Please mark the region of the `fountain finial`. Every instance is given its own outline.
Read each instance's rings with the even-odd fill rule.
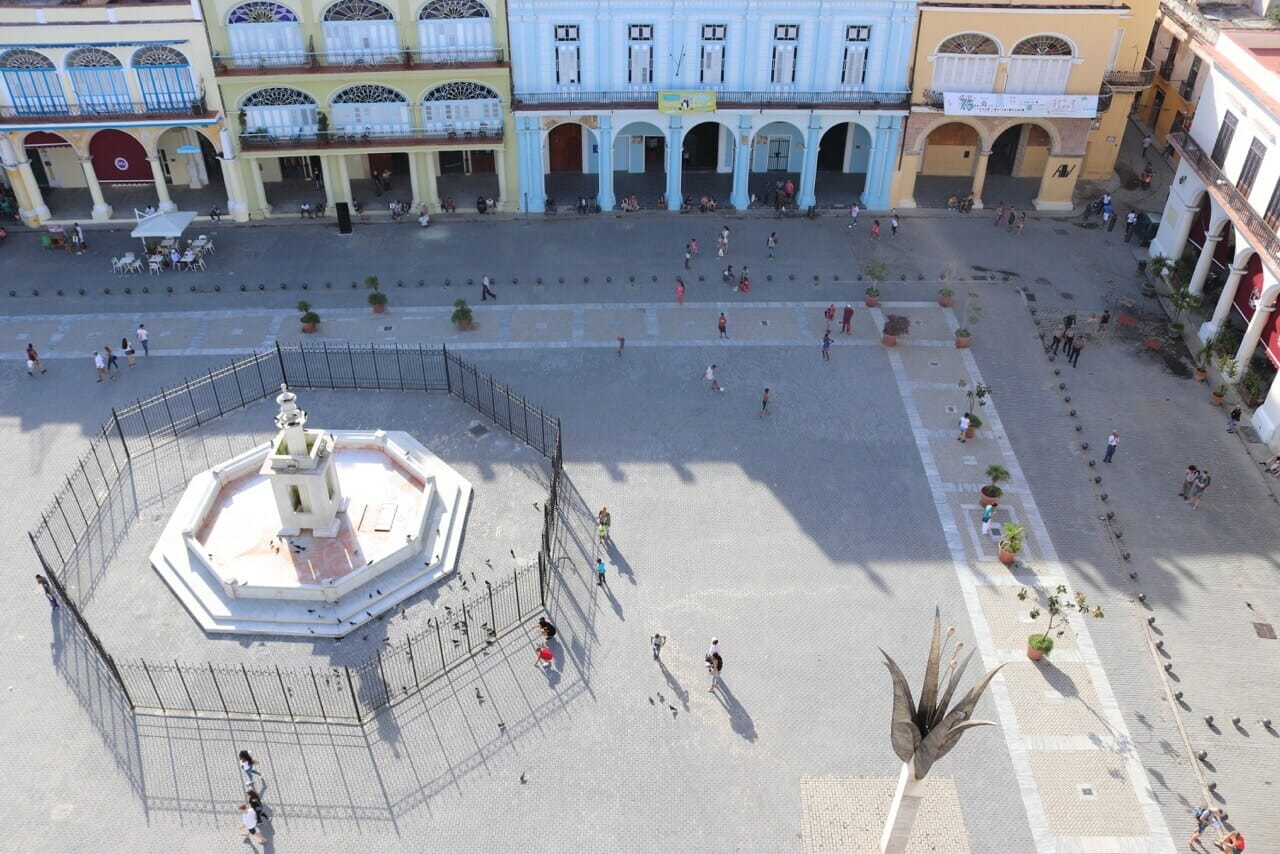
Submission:
[[[282,430],[293,427],[304,427],[307,419],[305,411],[299,409],[296,403],[297,396],[288,390],[287,384],[281,383],[281,393],[275,398],[280,410],[275,418],[276,427]]]

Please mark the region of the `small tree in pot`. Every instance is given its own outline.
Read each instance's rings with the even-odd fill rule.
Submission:
[[[882,340],[885,346],[896,346],[897,338],[909,334],[910,322],[907,316],[889,314],[886,318],[882,331]]]
[[[980,489],[980,502],[983,507],[994,503],[1003,495],[1002,489],[998,484],[1002,481],[1007,481],[1010,477],[1009,471],[1004,467],[998,464],[993,464],[987,467],[985,475],[991,482]],[[971,422],[973,417],[971,414]]]
[[[1098,619],[1104,616],[1102,608],[1096,605],[1089,606],[1083,593],[1069,594],[1065,585],[1058,585],[1051,593],[1037,587],[1037,600],[1043,595],[1044,601],[1043,606],[1036,604],[1029,613],[1030,618],[1034,621],[1047,611],[1050,619],[1043,632],[1029,635],[1027,654],[1032,661],[1038,661],[1051,652],[1054,646],[1055,638],[1062,637],[1069,625],[1066,615],[1072,611]],[[1017,595],[1019,600],[1024,602],[1030,597],[1027,588],[1022,588]]]
[[[314,333],[320,320],[320,316],[312,310],[312,306],[307,301],[300,301],[296,307],[301,314],[300,322],[302,333]]]
[[[938,293],[938,304],[942,307],[950,307],[954,292],[951,288],[941,288]]]
[[[865,298],[866,307],[875,307],[879,304],[880,291],[878,286],[884,282],[887,277],[887,267],[881,259],[873,259],[866,264],[863,269],[863,274],[874,283],[864,290]]]
[[[461,331],[466,331],[472,328],[473,324],[473,314],[471,309],[464,299],[458,298],[454,303],[454,310],[451,316],[451,322]]]
[[[971,329],[981,320],[981,306],[978,300],[978,293],[971,292],[967,295],[962,314],[962,326],[955,331],[955,344],[957,348],[962,349],[969,347],[971,336]]]
[[[1004,565],[1011,565],[1024,546],[1025,529],[1022,525],[1015,523],[1007,523],[1002,530],[1002,536],[998,545],[998,558]]]

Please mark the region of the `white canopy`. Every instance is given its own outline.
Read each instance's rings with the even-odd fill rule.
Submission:
[[[165,213],[158,213],[140,218],[136,227],[131,233],[132,238],[153,238],[180,237],[195,217],[195,212],[174,211]]]

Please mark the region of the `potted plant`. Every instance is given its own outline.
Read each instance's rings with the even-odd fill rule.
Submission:
[[[1009,480],[1010,474],[1007,469],[998,464],[992,464],[987,469],[985,475],[991,482],[980,489],[980,504],[985,507],[996,503],[1003,493],[998,483]],[[973,416],[971,415],[971,426]]]
[[[451,321],[459,331],[466,331],[472,328],[473,324],[473,314],[465,299],[458,298],[454,303],[454,310],[451,316]]]
[[[1191,293],[1186,286],[1179,286],[1170,293],[1169,302],[1174,313],[1169,327],[1178,333],[1183,329],[1179,318],[1184,311],[1197,307],[1202,303],[1200,295]]]
[[[965,433],[965,439],[973,438],[977,430],[984,426],[981,419],[974,411],[968,411],[968,416],[970,421],[970,425]]]
[[[1016,523],[1007,523],[1002,530],[1002,536],[998,545],[998,560],[1007,566],[1012,564],[1022,549],[1025,530],[1023,526]]]
[[[1172,260],[1166,256],[1157,253],[1149,259],[1146,269],[1148,277],[1143,283],[1142,292],[1144,297],[1154,297],[1156,293],[1156,281],[1163,279],[1167,273],[1175,267]]]
[[[317,115],[317,140],[322,144],[327,144],[329,140],[329,134],[330,126],[327,114],[320,110]]]
[[[1215,406],[1222,405],[1230,382],[1234,380],[1238,372],[1238,367],[1232,357],[1226,353],[1219,353],[1215,363],[1222,380],[1211,392],[1211,404]]]
[[[938,303],[940,307],[950,307],[954,292],[952,289],[946,288],[941,288],[938,293]]]
[[[865,303],[868,308],[879,306],[880,291],[878,285],[883,283],[887,277],[887,267],[881,259],[873,259],[864,266],[863,273],[866,277],[872,280],[873,284],[865,289]]]
[[[1258,407],[1264,400],[1262,376],[1250,369],[1242,376],[1240,384],[1244,394],[1245,402],[1251,407]]]
[[[978,293],[971,292],[967,295],[962,314],[962,326],[955,331],[955,346],[959,349],[968,348],[971,340],[971,329],[980,321],[981,313],[981,306],[978,300]]]
[[[1058,585],[1053,591],[1044,595],[1045,601],[1043,607],[1038,604],[1028,614],[1033,621],[1047,611],[1049,620],[1043,632],[1033,634],[1028,637],[1027,656],[1034,661],[1040,661],[1051,652],[1054,646],[1054,639],[1063,635],[1069,625],[1065,615],[1071,611],[1098,619],[1104,616],[1101,606],[1089,606],[1083,593],[1069,594],[1065,585]],[[1029,597],[1027,589],[1023,587],[1017,595],[1019,600],[1025,602]]]
[[[886,318],[882,331],[882,341],[885,346],[896,346],[898,337],[908,335],[910,323],[908,316],[889,314]]]
[[[867,307],[872,308],[877,307],[879,303],[880,291],[876,286],[872,285],[867,287],[864,292],[864,303]]]
[[[1208,372],[1208,363],[1214,354],[1215,339],[1209,339],[1197,350],[1193,357],[1194,365],[1194,373],[1196,382],[1205,382]]]
[[[312,306],[307,301],[300,301],[297,305],[297,309],[301,314],[300,322],[302,333],[314,333],[320,320],[320,316],[312,310]]]
[[[380,314],[385,313],[388,300],[386,293],[375,291],[367,295],[367,301],[372,307],[374,312]]]

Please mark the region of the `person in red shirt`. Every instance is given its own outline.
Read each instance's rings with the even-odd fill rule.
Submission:
[[[841,332],[847,334],[851,332],[851,322],[854,314],[854,310],[850,303],[845,305],[843,312],[841,326]]]

